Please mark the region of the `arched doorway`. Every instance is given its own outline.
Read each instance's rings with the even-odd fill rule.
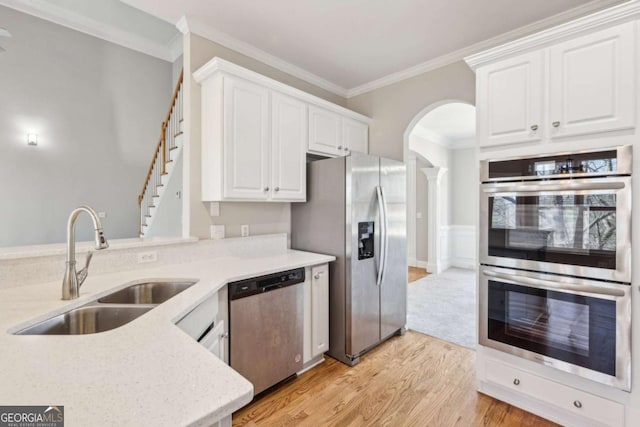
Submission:
[[[452,265],[471,267],[475,257],[475,249],[469,254],[469,248],[475,248],[475,205],[467,207],[463,212],[458,212],[459,198],[468,196],[467,192],[475,192],[475,176],[471,173],[475,168],[475,107],[467,102],[455,100],[444,100],[425,107],[415,116],[404,133],[404,160],[407,167],[407,180],[408,256],[410,265],[424,268],[431,273],[440,273]],[[453,187],[466,180],[468,186],[463,186],[464,195]],[[452,256],[452,251],[456,252],[456,246],[466,247],[466,252]],[[451,234],[455,234],[455,239],[451,239]],[[462,245],[460,239],[467,240]],[[453,166],[460,170],[452,171]]]

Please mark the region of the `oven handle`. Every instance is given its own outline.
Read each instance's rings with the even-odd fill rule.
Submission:
[[[564,284],[560,284],[556,282],[540,279],[518,276],[495,272],[484,269],[482,271],[485,276],[508,280],[538,288],[565,291],[574,291],[608,296],[617,297],[624,297],[625,293],[623,290],[612,288],[588,285]]]
[[[590,190],[619,190],[625,188],[625,183],[621,181],[613,181],[611,182],[570,182],[543,184],[532,184],[530,183],[506,186],[502,184],[497,185],[493,184],[484,184],[483,189],[484,193],[523,192],[561,191]]]

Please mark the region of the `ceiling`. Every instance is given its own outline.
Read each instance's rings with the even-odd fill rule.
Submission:
[[[0,0],[0,4],[20,11],[112,42],[139,51],[170,61],[174,60],[181,52],[182,44],[180,34],[173,24],[157,18],[124,3],[119,0],[101,0],[97,1],[77,0]],[[8,27],[10,23],[2,21],[2,14],[0,14],[0,27]]]
[[[476,129],[476,110],[474,106],[465,103],[457,102],[451,102],[438,107],[425,115],[415,126],[412,133],[428,141],[439,144],[451,149],[467,148],[475,145]]]
[[[450,63],[463,57],[461,50],[526,26],[523,30],[494,41],[495,45],[623,1],[619,0],[564,0],[542,1],[520,0],[357,0],[180,0],[120,0],[174,24],[185,14],[190,23],[197,21],[200,28],[206,28],[217,38],[239,42],[245,47],[250,46],[252,51],[270,55],[276,60],[285,61],[303,74],[309,73],[333,85],[333,91],[349,97],[369,89],[379,81],[412,68],[456,52],[460,54],[457,58],[450,57]],[[476,51],[490,47],[484,43]],[[476,53],[467,49],[464,54]]]

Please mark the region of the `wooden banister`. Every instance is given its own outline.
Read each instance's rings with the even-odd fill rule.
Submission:
[[[172,115],[176,110],[177,104],[180,97],[183,81],[183,75],[184,71],[182,70],[179,76],[173,93],[168,111],[164,121],[162,122],[160,136],[158,143],[156,147],[143,184],[142,190],[138,197],[138,203],[140,210],[140,219],[143,216],[142,207],[143,202],[150,183],[153,176],[154,170],[158,157],[161,156],[161,173],[162,175],[166,174],[166,165],[169,160],[167,155],[168,151],[167,146],[167,131],[171,121]],[[142,233],[142,219],[140,222],[140,233]],[[181,112],[181,106],[178,106]]]

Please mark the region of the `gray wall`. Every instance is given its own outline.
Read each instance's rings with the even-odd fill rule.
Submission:
[[[0,216],[0,246],[62,242],[65,238],[65,224],[70,211],[78,205],[87,204],[108,214],[103,223],[107,238],[137,237],[138,227],[137,196],[143,182],[170,98],[172,64],[13,10],[0,6],[1,24],[12,33],[13,38],[1,40],[7,52],[0,54],[0,144],[3,150],[0,159],[0,182],[3,198]],[[83,218],[77,228],[79,239],[90,240],[89,221]],[[39,135],[39,147],[27,146],[26,139],[29,131]]]
[[[427,106],[443,100],[458,100],[468,102],[475,105],[475,75],[463,61],[455,63],[388,86],[351,98],[347,100],[347,107],[368,116],[373,118],[369,133],[370,137],[369,146],[371,153],[403,161],[403,136],[412,119]]]
[[[451,220],[453,225],[476,225],[477,197],[479,183],[478,168],[475,148],[452,150],[451,175],[452,184],[451,187]]]
[[[200,155],[201,145],[201,106],[200,85],[191,78],[185,85],[185,101],[190,104],[185,110],[185,122],[189,129],[188,134],[189,145],[183,153],[184,161],[189,163],[188,174],[185,178],[185,203],[188,203],[189,216],[186,234],[203,238],[210,238],[210,225],[215,224],[225,225],[227,237],[240,236],[240,224],[250,224],[250,234],[264,234],[282,232],[290,233],[290,203],[252,203],[244,202],[220,204],[220,217],[210,217],[207,204],[201,202],[201,159]],[[217,56],[299,89],[341,105],[347,104],[345,99],[324,90],[211,41],[193,34],[187,34],[185,38],[185,74],[190,75],[212,58]]]

